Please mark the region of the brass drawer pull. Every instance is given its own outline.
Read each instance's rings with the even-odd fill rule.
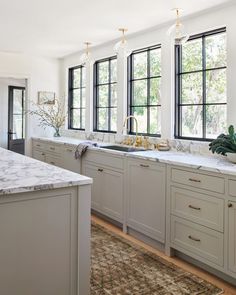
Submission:
[[[73,151],[72,149],[66,149],[66,151],[70,152],[74,152]]]
[[[50,164],[55,165],[55,162],[50,162]]]
[[[45,156],[45,153],[41,153],[42,156]]]
[[[189,235],[188,238],[194,241],[198,242],[202,241],[200,239],[192,237],[193,236]]]
[[[55,148],[54,147],[50,147],[50,150],[55,150]]]
[[[36,144],[37,148],[38,147],[42,146],[40,144]]]
[[[232,203],[228,203],[228,208],[232,208],[233,206],[233,204]]]
[[[189,181],[197,183],[201,183],[201,180],[196,179],[192,178],[189,178]]]
[[[98,168],[99,173],[100,172],[103,172],[103,169],[102,168]]]
[[[150,166],[146,164],[140,164],[140,167],[147,168],[151,167]]]
[[[200,207],[196,207],[191,205],[187,206],[192,209],[200,211],[202,209]]]

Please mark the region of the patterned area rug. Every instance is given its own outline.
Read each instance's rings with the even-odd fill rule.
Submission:
[[[211,284],[185,271],[171,263],[166,261],[158,256],[142,248],[107,230],[101,226],[93,223],[92,226],[92,258],[91,281],[91,295],[181,295],[185,294],[198,295],[212,295],[221,294],[222,290]]]

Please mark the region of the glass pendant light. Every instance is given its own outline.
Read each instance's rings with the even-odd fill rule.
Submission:
[[[125,51],[127,55],[129,55],[131,51],[129,50],[127,45],[127,41],[125,37],[125,33],[129,30],[125,28],[120,28],[118,29],[121,33],[122,31],[122,37],[120,41],[115,44],[114,49],[115,53],[118,54],[120,50],[121,50]]]
[[[89,60],[90,62],[91,54],[89,50],[89,46],[92,44],[90,42],[86,42],[84,43],[86,47],[85,51],[86,52],[82,54],[80,58],[80,63],[83,65],[85,65]]]
[[[177,45],[183,45],[189,38],[189,36],[185,30],[185,28],[180,19],[180,9],[178,8],[174,8],[176,9],[172,9],[176,12],[176,23],[170,27],[168,31],[167,32],[168,35],[174,40],[174,44]]]

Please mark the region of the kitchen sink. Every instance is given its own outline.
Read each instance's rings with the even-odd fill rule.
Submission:
[[[141,148],[132,147],[126,146],[113,145],[109,145],[107,146],[100,146],[100,148],[112,150],[124,152],[132,152],[141,151],[145,151],[145,149]]]

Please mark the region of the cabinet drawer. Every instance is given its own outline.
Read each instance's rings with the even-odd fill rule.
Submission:
[[[229,195],[234,196],[236,197],[236,180],[229,180]]]
[[[46,144],[45,145],[45,150],[52,153],[60,153],[61,151],[61,146],[53,144],[48,143]]]
[[[37,140],[33,140],[33,148],[36,149],[45,150],[45,143],[42,142]]]
[[[116,169],[123,170],[124,166],[124,163],[122,158],[111,155],[107,153],[91,151],[92,150],[88,150],[85,154],[83,158],[83,160],[86,160],[95,164],[99,166],[108,166],[114,168],[112,169]]]
[[[171,213],[179,217],[185,218],[190,221],[192,221],[215,230],[223,232],[224,205],[224,200],[198,193],[183,189],[172,187],[171,192]]]
[[[62,166],[62,163],[61,158],[46,154],[45,157],[45,162],[52,165],[60,167]]]
[[[183,184],[198,188],[219,193],[224,193],[225,191],[225,187],[224,178],[220,177],[207,175],[178,169],[173,168],[171,172],[171,177],[172,181],[182,184]]]
[[[192,255],[193,257],[202,261],[205,263],[208,261],[220,266],[223,266],[223,234],[218,232],[199,225],[193,223],[180,218],[172,216],[171,219],[171,243],[173,244],[173,248],[175,248],[185,253],[190,256]]]

